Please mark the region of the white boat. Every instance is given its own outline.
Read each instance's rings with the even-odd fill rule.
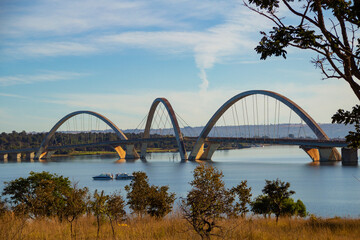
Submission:
[[[99,175],[93,177],[94,180],[112,180],[113,178],[113,174],[109,173],[103,173]]]
[[[129,180],[134,179],[134,176],[126,173],[118,173],[120,174],[116,174],[115,177],[116,180]]]

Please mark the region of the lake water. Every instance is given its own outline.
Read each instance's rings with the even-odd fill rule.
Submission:
[[[223,171],[225,184],[228,188],[234,186],[247,179],[249,185],[252,189],[253,197],[260,195],[266,179],[271,180],[278,178],[283,181],[291,182],[291,189],[295,191],[294,199],[301,199],[305,204],[309,212],[324,217],[340,216],[345,217],[360,217],[360,166],[342,166],[341,163],[333,165],[313,165],[305,152],[297,147],[271,146],[215,152],[211,164]],[[9,162],[0,164],[0,190],[4,187],[4,181],[10,181],[19,177],[27,177],[30,171],[46,171],[69,177],[70,181],[78,182],[80,186],[87,186],[92,191],[96,189],[109,193],[119,190],[125,195],[124,187],[130,181],[94,181],[91,177],[104,172],[118,173],[123,172],[144,171],[148,176],[151,184],[160,185],[168,185],[171,191],[176,193],[177,198],[185,196],[190,187],[188,183],[192,180],[192,171],[199,164],[195,162],[181,162],[178,153],[152,153],[146,162],[139,160],[132,162],[118,161],[118,157],[114,155],[104,156],[84,156],[56,158],[46,162]]]

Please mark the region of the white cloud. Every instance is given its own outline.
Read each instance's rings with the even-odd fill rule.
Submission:
[[[4,51],[6,55],[12,56],[16,58],[24,58],[25,56],[30,57],[42,57],[57,56],[82,55],[91,53],[95,53],[98,49],[90,44],[73,42],[31,42],[33,43],[12,44],[6,48]]]
[[[123,1],[107,0],[103,1],[87,0],[86,2],[68,1],[39,1],[28,9],[19,17],[15,14],[10,16],[0,29],[0,33],[8,37],[13,35],[36,36],[30,41],[25,39],[11,43],[4,41],[2,52],[6,55],[19,58],[30,57],[69,56],[118,51],[122,49],[135,48],[145,49],[160,53],[173,54],[193,54],[201,79],[200,90],[205,91],[209,84],[206,71],[227,57],[245,55],[253,49],[257,41],[251,38],[251,34],[255,33],[266,26],[266,20],[246,8],[238,1],[207,1],[195,2],[186,0],[178,1],[134,1]],[[215,23],[206,27],[202,26],[204,20],[213,20]],[[41,36],[58,36],[57,41],[51,41],[47,38]]]
[[[181,1],[173,1],[155,0],[151,1],[139,0],[135,1],[113,0],[104,0],[100,1],[94,0],[75,1],[71,0],[38,0],[32,2],[32,4],[22,8],[15,8],[10,5],[3,4],[4,13],[3,23],[0,27],[0,34],[7,36],[21,36],[25,35],[36,36],[45,34],[58,36],[63,35],[83,33],[94,30],[107,30],[117,28],[130,28],[159,27],[163,28],[186,27],[192,27],[186,22],[190,19],[211,19],[222,14],[225,14],[234,2],[222,1]]]
[[[0,91],[0,96],[4,97],[19,98],[25,98],[27,97],[15,94],[1,93]]]
[[[39,82],[47,82],[65,80],[72,80],[83,76],[85,75],[81,73],[69,72],[52,72],[48,71],[41,74],[33,75],[24,75],[4,76],[0,77],[0,86],[6,86],[22,84],[29,84]]]

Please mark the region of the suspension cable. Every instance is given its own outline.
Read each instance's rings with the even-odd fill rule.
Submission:
[[[236,116],[238,129],[239,135],[240,138],[241,136],[241,131],[239,119],[237,108],[237,101],[234,105]]]
[[[292,109],[290,108],[289,120],[288,131],[288,135],[287,133],[288,136],[286,137],[290,138],[290,131],[291,119]]]
[[[244,98],[245,104],[245,108],[246,114],[247,124],[248,128],[249,138],[251,138],[250,128],[249,123],[248,111],[246,98]]]
[[[277,132],[277,138],[281,137],[280,136],[279,130],[280,126],[280,115],[281,105],[279,100],[278,103],[278,117]]]

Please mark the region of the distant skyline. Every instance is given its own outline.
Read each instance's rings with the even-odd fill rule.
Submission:
[[[260,89],[275,91],[293,100],[312,116],[318,123],[329,123],[333,114],[340,108],[349,109],[359,102],[345,81],[332,79],[323,80],[320,71],[309,61],[316,55],[309,51],[289,49],[287,59],[273,57],[262,62],[254,49],[261,37],[259,30],[267,31],[271,26],[267,19],[252,12],[242,5],[242,1],[213,1],[163,0],[149,1],[87,0],[83,1],[51,0],[1,0],[0,8],[0,132],[23,131],[47,131],[64,115],[77,110],[89,110],[102,113],[122,129],[135,128],[147,113],[153,100],[158,97],[164,97],[168,99],[176,112],[192,126],[203,126],[218,108],[227,100],[236,94],[247,90]]]

